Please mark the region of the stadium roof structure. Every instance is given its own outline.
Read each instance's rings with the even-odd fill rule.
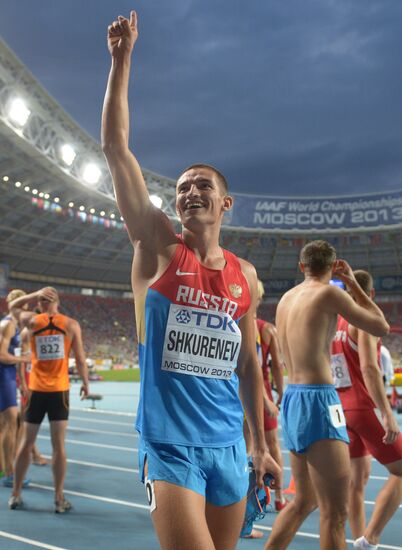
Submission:
[[[9,266],[10,280],[124,291],[129,291],[132,250],[115,202],[111,179],[99,144],[86,133],[55,101],[7,46],[0,39],[0,262]],[[313,198],[289,200],[279,198],[236,196],[235,204],[237,210],[231,219],[226,220],[222,235],[222,245],[254,264],[261,280],[274,282],[269,291],[282,291],[298,277],[298,252],[307,239],[323,237],[334,243],[341,257],[345,257],[356,267],[369,269],[377,276],[402,276],[402,193],[379,200],[378,196],[331,202],[333,211],[316,212],[320,204]],[[143,174],[150,192],[162,200],[162,209],[177,224],[175,209],[175,181],[143,168]],[[309,223],[306,227],[306,210],[311,209]],[[362,202],[366,209],[347,211],[346,208],[360,208]]]

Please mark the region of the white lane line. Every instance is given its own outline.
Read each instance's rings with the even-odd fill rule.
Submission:
[[[70,407],[69,411],[84,412],[92,414],[105,414],[119,416],[131,417],[135,417],[138,416],[134,413],[123,412],[100,409],[85,408],[85,407],[81,408],[75,407]]]
[[[67,494],[93,500],[135,508],[149,511],[149,506],[141,504],[118,499],[113,499],[91,494],[68,490],[63,490]],[[309,538],[318,539],[321,537],[317,534],[305,532],[297,532],[295,536],[299,536]],[[54,491],[54,487],[39,484],[31,483],[31,487],[50,491]],[[380,544],[378,548],[383,548],[387,550],[402,550],[402,547]],[[272,527],[268,527],[258,524],[258,529],[266,531],[272,531]],[[348,544],[353,544],[353,540],[347,539]],[[44,548],[56,548],[54,547],[50,547],[44,546]]]
[[[138,474],[140,470],[133,468],[129,468],[110,465],[91,462],[72,459],[67,459],[68,463],[86,466],[96,468],[105,469],[127,473],[133,474],[134,473]],[[42,455],[46,458],[50,460],[52,456],[48,455]]]
[[[125,426],[129,427],[134,428],[134,426],[133,422],[121,422],[108,420],[96,419],[78,416],[74,416],[70,415],[68,420],[80,420],[91,423],[98,423],[116,425],[121,426]]]
[[[75,444],[85,446],[90,446],[109,449],[126,451],[127,452],[137,452],[139,448],[133,447],[126,447],[113,445],[101,444],[76,440],[67,438],[65,443]],[[380,476],[370,476],[370,479],[381,480],[386,481],[388,478]],[[50,436],[38,435],[38,439],[50,440]],[[284,470],[291,470],[291,467],[284,467]],[[365,503],[372,505],[375,503],[369,501]]]
[[[66,442],[73,444],[76,444],[86,446],[95,446],[93,447],[112,449],[125,451],[128,452],[136,452],[139,450],[136,448],[109,445],[78,441],[79,440],[72,440],[66,439]],[[364,501],[366,505],[374,506],[376,502],[372,501]],[[51,437],[43,436],[37,436],[40,438],[49,440]],[[401,504],[398,508],[402,508]],[[92,463],[87,464],[91,465]]]
[[[37,547],[49,550],[67,550],[64,548],[60,547],[43,543],[42,542],[12,534],[13,533],[3,532],[5,531],[0,531],[0,537],[2,537],[16,541],[21,542]]]
[[[145,505],[131,502],[123,500],[109,498],[96,495],[90,494],[74,491],[64,489],[64,493],[71,495],[89,499],[99,501],[126,506],[128,507],[141,509],[149,511],[149,505]],[[54,487],[39,484],[31,483],[30,486],[35,488],[42,489],[54,492]]]
[[[103,430],[99,430],[88,428],[83,428],[67,426],[67,432],[73,431],[84,432],[102,434],[129,437],[137,437],[138,439],[138,434],[133,432],[120,432]]]
[[[137,452],[138,448],[131,447],[127,447],[112,445],[92,443],[93,442],[87,442],[66,438],[65,442],[67,443],[85,446],[89,446],[108,449],[118,450],[130,452]],[[37,438],[40,439],[50,440],[49,436],[38,435]]]
[[[306,532],[302,532],[298,531],[295,536],[299,536],[308,538],[319,539],[321,535]],[[377,548],[383,548],[389,550],[402,550],[402,547],[398,546],[387,545],[383,544],[379,544]],[[260,526],[262,525],[258,524],[256,526],[257,529],[265,531],[272,531],[272,527]],[[353,544],[354,540],[349,539],[345,539],[348,544]]]
[[[369,479],[372,480],[388,481],[388,477],[382,476],[370,475]],[[283,469],[289,471],[291,471],[291,467],[285,466],[284,465]]]

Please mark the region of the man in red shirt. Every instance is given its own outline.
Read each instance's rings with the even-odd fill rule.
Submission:
[[[261,364],[263,375],[266,396],[272,403],[274,402],[270,378],[270,369],[278,396],[276,405],[279,406],[282,398],[283,390],[283,368],[276,329],[274,325],[263,319],[256,318],[257,327],[260,338],[261,352]],[[282,455],[278,435],[278,423],[277,416],[273,415],[265,405],[264,410],[264,430],[266,443],[271,454],[283,472]],[[283,497],[282,492],[282,480],[275,490],[275,498],[274,507],[277,512],[283,509],[287,502]],[[261,303],[265,292],[262,281],[258,280],[258,307]]]
[[[349,504],[349,520],[353,536],[357,539],[353,545],[357,548],[374,549],[378,547],[380,534],[397,509],[402,499],[402,437],[385,392],[379,362],[381,340],[355,327],[339,316],[336,334],[332,344],[331,365],[335,383],[345,414],[348,433],[350,440],[349,450],[351,459],[351,480]],[[365,524],[364,491],[370,473],[372,455],[389,470],[390,475],[388,480],[378,495],[372,516],[366,528]],[[370,298],[374,298],[373,279],[367,271],[358,270],[353,273],[360,286]]]

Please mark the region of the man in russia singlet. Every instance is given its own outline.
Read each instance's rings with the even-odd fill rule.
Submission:
[[[146,484],[154,524],[162,547],[183,550],[219,546],[224,539],[227,549],[236,547],[244,512],[248,473],[242,430],[242,407],[239,397],[240,391],[255,443],[254,463],[258,482],[262,487],[265,472],[277,473],[278,467],[265,449],[262,416],[261,374],[256,353],[253,316],[256,302],[256,272],[249,263],[238,259],[220,247],[219,238],[223,215],[231,209],[233,200],[228,191],[226,180],[217,169],[197,163],[182,172],[176,185],[176,211],[182,226],[182,234],[178,238],[168,217],[152,204],[139,164],[128,146],[128,90],[131,56],[138,34],[136,13],[131,11],[130,20],[120,16],[108,29],[108,46],[112,61],[103,110],[102,145],[112,177],[118,204],[134,249],[132,284],[135,303],[141,375],[141,394],[136,426],[141,436],[139,455],[141,476]]]

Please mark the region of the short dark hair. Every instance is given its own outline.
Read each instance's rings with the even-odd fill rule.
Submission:
[[[218,179],[218,181],[224,192],[226,195],[229,191],[229,189],[228,184],[226,179],[223,175],[218,169],[211,165],[200,163],[196,163],[189,166],[182,171],[179,177],[179,178],[185,173],[190,170],[198,168],[205,168],[210,170],[214,172]]]
[[[310,272],[318,275],[326,273],[330,270],[336,258],[336,250],[331,244],[323,240],[316,240],[308,243],[303,247],[300,253],[300,261],[308,270]]]
[[[373,288],[373,279],[370,273],[366,271],[362,270],[357,270],[353,272],[356,279],[359,285],[362,289],[367,295],[370,295],[370,293]]]

